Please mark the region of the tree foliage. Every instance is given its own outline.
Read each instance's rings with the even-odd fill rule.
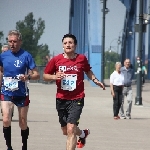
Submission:
[[[114,71],[115,67],[115,63],[118,61],[120,61],[120,55],[117,53],[113,51],[109,52],[111,51],[106,51],[105,54],[105,78],[109,78],[111,73]]]
[[[16,24],[16,29],[20,31],[22,34],[22,48],[26,50],[30,53],[31,53],[37,64],[38,65],[43,65],[45,60],[44,58],[48,55],[49,55],[49,51],[48,46],[47,44],[38,45],[38,43],[41,37],[44,32],[45,26],[45,21],[40,18],[37,20],[35,20],[32,12],[26,16],[24,20],[20,21],[19,20]]]

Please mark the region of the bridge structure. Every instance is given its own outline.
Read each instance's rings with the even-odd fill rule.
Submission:
[[[78,41],[77,52],[85,55],[88,59],[90,64],[91,64],[93,72],[94,72],[100,81],[101,81],[102,67],[103,67],[102,63],[103,59],[102,46],[102,38],[103,38],[102,34],[103,30],[102,25],[102,9],[101,11],[102,5],[104,0],[71,0],[70,7],[69,31],[69,32],[73,34],[77,37]],[[121,39],[121,49],[120,60],[123,64],[124,59],[129,57],[133,66],[136,66],[137,56],[137,50],[136,45],[138,41],[138,37],[136,35],[138,28],[137,16],[139,16],[138,1],[140,0],[119,0],[126,8],[126,10],[124,18],[123,29]],[[142,63],[147,63],[148,65],[148,79],[150,79],[150,25],[148,20],[147,22],[144,20],[148,19],[150,12],[150,0],[149,1],[145,0],[143,0],[143,15],[145,14],[147,18],[143,18],[143,30],[142,55],[141,59]],[[148,49],[148,54],[146,57],[145,53],[145,50],[146,46]],[[92,86],[94,86],[94,84],[90,81]],[[129,35],[129,30],[132,34]],[[135,70],[136,72],[136,67]]]

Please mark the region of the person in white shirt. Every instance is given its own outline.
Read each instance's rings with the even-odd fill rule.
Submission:
[[[124,83],[124,77],[123,72],[122,74],[120,70],[121,68],[121,64],[120,62],[116,62],[115,66],[115,70],[110,76],[110,82],[111,94],[113,98],[113,105],[114,119],[117,120],[121,118],[118,116],[120,107],[121,107],[122,101],[122,94]]]

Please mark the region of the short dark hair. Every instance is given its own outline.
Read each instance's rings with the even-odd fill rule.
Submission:
[[[70,34],[65,34],[62,39],[62,43],[65,37],[66,39],[68,37],[73,39],[74,40],[74,44],[77,45],[77,41],[76,37],[72,34],[68,33]]]

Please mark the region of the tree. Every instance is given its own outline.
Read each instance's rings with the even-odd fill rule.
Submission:
[[[47,63],[47,61],[46,56],[48,56],[44,54],[49,54],[48,45],[44,44],[46,45],[39,45],[38,48],[37,54],[35,58],[37,66],[38,65],[46,65]]]
[[[106,51],[105,54],[105,79],[110,77],[110,74],[114,71],[115,67],[115,63],[118,61],[120,61],[120,55],[117,53],[113,51],[109,52],[111,51]]]
[[[36,21],[33,16],[33,14],[32,12],[28,14],[23,21],[18,21],[16,24],[16,29],[20,31],[22,34],[22,48],[29,51],[32,55],[36,62],[37,64],[37,61],[39,65],[42,65],[42,60],[44,56],[49,55],[48,45],[38,45],[38,41],[39,41],[44,31],[45,27],[45,21],[40,18]]]

